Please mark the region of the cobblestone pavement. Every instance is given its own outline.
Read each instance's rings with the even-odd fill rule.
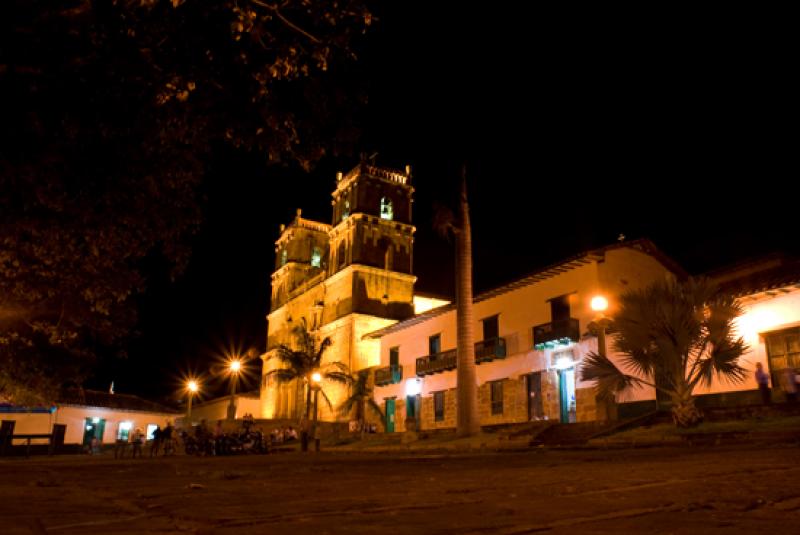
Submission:
[[[796,533],[800,531],[800,449],[796,446],[749,447],[696,447],[576,451],[533,450],[521,453],[491,453],[467,455],[289,454],[227,458],[180,457],[115,461],[104,457],[68,457],[0,460],[0,533],[293,533],[415,533],[508,534],[545,532],[558,533]]]

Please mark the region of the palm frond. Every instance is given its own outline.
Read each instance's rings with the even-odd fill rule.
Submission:
[[[318,350],[314,354],[313,352],[315,366],[319,366],[322,361],[323,354],[333,343],[330,337],[326,337],[320,344]]]
[[[385,418],[382,407],[376,402],[372,396],[367,398],[366,403],[367,408],[371,409],[379,418],[383,423],[385,420]]]
[[[436,203],[435,202],[434,207],[433,230],[441,237],[449,240],[452,233],[454,233],[457,229],[455,216],[453,212],[449,207]]]
[[[274,380],[280,384],[288,383],[296,379],[301,376],[297,376],[296,370],[289,368],[278,368],[269,371],[264,374],[265,380]]]
[[[580,368],[580,376],[582,381],[594,381],[598,396],[605,399],[612,397],[615,394],[623,391],[640,381],[635,377],[625,374],[614,365],[609,358],[596,352],[591,352],[584,358]]]
[[[343,416],[346,416],[350,414],[354,406],[358,403],[357,399],[351,396],[344,400],[337,411]]]
[[[747,378],[747,370],[738,364],[739,357],[749,349],[741,337],[732,341],[728,339],[723,340],[712,346],[707,356],[701,357],[696,367],[696,377],[689,379],[692,386],[699,382],[707,387],[711,385],[715,376],[724,381],[735,383],[742,383]]]
[[[334,408],[330,400],[327,395],[323,389],[319,389],[318,391],[321,395],[326,404],[331,412],[333,412]]]

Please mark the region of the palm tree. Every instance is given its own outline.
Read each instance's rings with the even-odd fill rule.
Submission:
[[[297,380],[304,390],[305,403],[300,424],[301,432],[304,436],[303,444],[307,444],[307,431],[303,421],[307,422],[310,420],[312,384],[312,374],[317,371],[325,380],[349,386],[351,379],[349,369],[344,363],[338,361],[324,364],[322,362],[324,352],[333,344],[328,336],[317,346],[316,338],[307,328],[304,321],[292,331],[297,340],[297,349],[293,349],[289,346],[283,344],[276,347],[269,359],[277,359],[281,365],[265,373],[265,379],[274,380],[280,384],[292,383]],[[332,403],[323,389],[318,390],[331,411],[333,411]]]
[[[463,437],[476,435],[480,431],[475,363],[473,321],[473,297],[472,280],[471,231],[466,183],[466,166],[463,166],[462,173],[458,220],[447,208],[440,208],[437,212],[434,226],[439,233],[445,236],[454,235],[456,239],[457,256],[456,280],[457,322],[457,436]]]
[[[735,320],[742,312],[741,306],[730,296],[718,293],[713,284],[703,279],[690,279],[686,282],[660,281],[640,290],[628,292],[622,296],[619,311],[613,319],[612,330],[615,334],[613,350],[622,355],[618,363],[633,374],[626,373],[605,356],[592,352],[584,361],[581,371],[582,380],[595,381],[599,397],[607,398],[635,386],[651,386],[671,399],[673,420],[678,427],[692,427],[700,422],[702,415],[695,405],[693,393],[698,384],[709,386],[715,378],[736,383],[745,379],[746,371],[738,363],[738,359],[748,349],[742,337],[735,337]]]
[[[349,415],[355,407],[356,411],[356,417],[360,423],[362,440],[365,434],[367,410],[371,410],[379,419],[382,423],[384,419],[383,411],[374,399],[374,385],[370,371],[366,369],[360,371],[352,377],[350,396],[342,403],[339,409],[340,413],[344,415]]]

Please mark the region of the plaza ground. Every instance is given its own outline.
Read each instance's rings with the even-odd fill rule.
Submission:
[[[107,457],[70,456],[0,460],[0,515],[3,533],[337,533],[532,533],[542,531],[557,533],[718,533],[793,532],[800,526],[800,449],[797,444],[658,447],[657,448],[556,450],[543,448],[522,452],[456,454],[322,452],[318,454],[287,453],[259,456],[204,458],[180,456],[156,459],[116,460]]]

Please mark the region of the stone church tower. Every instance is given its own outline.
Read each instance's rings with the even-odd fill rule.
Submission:
[[[412,194],[410,167],[403,172],[381,168],[364,162],[346,174],[338,173],[332,201],[333,212],[331,225],[302,218],[301,210],[288,226],[281,226],[281,233],[276,243],[276,265],[272,277],[271,309],[268,315],[267,353],[262,356],[264,374],[278,366],[278,359],[270,359],[276,346],[283,344],[294,347],[296,341],[293,331],[302,324],[320,341],[329,337],[333,343],[324,355],[324,362],[343,361],[353,372],[379,364],[379,340],[362,340],[363,335],[412,316],[415,277],[412,273],[413,247]],[[279,384],[263,375],[261,385],[261,418],[298,418],[303,404],[303,387],[299,384]],[[325,391],[335,409],[347,394],[346,389],[332,385],[324,385]],[[327,421],[337,418],[320,399],[320,418]]]

